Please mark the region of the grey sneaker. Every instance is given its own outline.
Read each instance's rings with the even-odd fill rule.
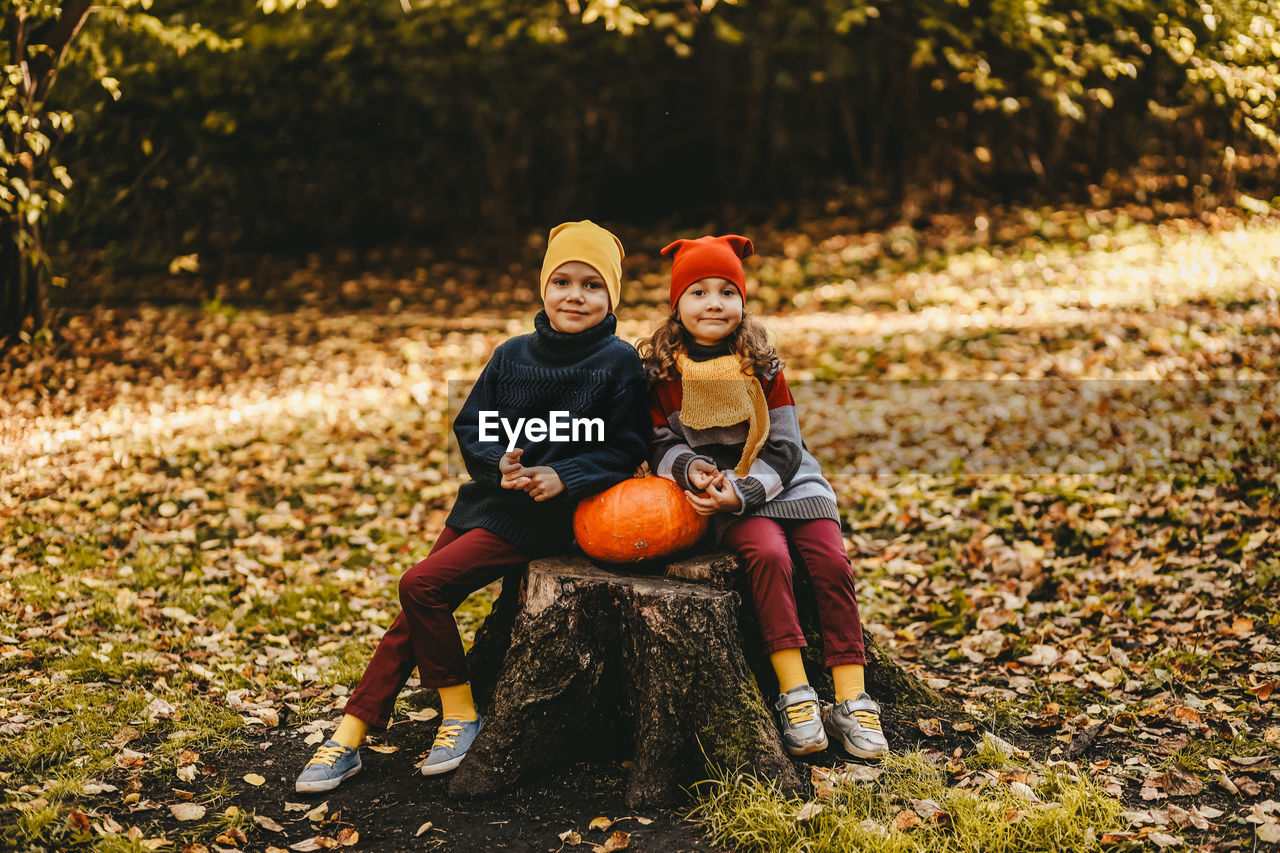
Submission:
[[[889,751],[887,741],[879,723],[880,706],[866,692],[862,692],[854,699],[849,699],[833,706],[826,713],[824,722],[826,730],[836,739],[849,754],[861,758],[876,759],[885,757]]]
[[[784,746],[790,754],[799,755],[814,753],[826,749],[828,742],[822,723],[818,698],[815,690],[809,684],[802,684],[780,695],[775,705]]]
[[[446,719],[441,722],[432,750],[421,767],[421,774],[426,775],[435,775],[451,771],[459,766],[482,727],[483,718],[477,715],[477,719],[472,721],[464,721],[456,719]]]
[[[300,793],[310,793],[327,791],[337,787],[344,780],[361,771],[362,765],[358,750],[341,745],[330,739],[325,741],[317,750],[295,782],[295,790]]]

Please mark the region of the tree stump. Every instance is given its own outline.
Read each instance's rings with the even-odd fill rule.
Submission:
[[[583,557],[558,557],[531,562],[522,583],[507,583],[476,638],[469,660],[473,692],[487,722],[451,784],[451,793],[464,796],[491,793],[518,783],[533,773],[585,758],[631,760],[627,800],[632,807],[678,802],[682,787],[708,775],[707,766],[747,770],[791,792],[801,791],[809,774],[781,745],[767,696],[776,695],[776,682],[761,642],[737,557],[721,552],[660,566],[658,574],[627,574],[597,567]],[[867,635],[867,687],[885,708],[882,718],[891,741],[911,736],[915,717],[960,714],[959,708],[895,665]],[[809,646],[804,655],[811,682],[827,700],[833,699],[830,677],[822,666],[816,607],[807,579],[798,572],[795,594]]]
[[[584,559],[556,558],[532,562],[526,574],[505,657],[491,689],[476,690],[487,707],[486,725],[452,780],[451,792],[467,796],[497,791],[535,771],[587,756],[625,755],[632,761],[626,801],[633,806],[673,803],[679,799],[681,786],[704,776],[707,761],[719,766],[744,767],[791,790],[800,789],[800,778],[781,745],[742,652],[738,623],[739,599],[735,592],[663,577],[617,574],[597,568]],[[473,688],[479,675],[473,668]]]

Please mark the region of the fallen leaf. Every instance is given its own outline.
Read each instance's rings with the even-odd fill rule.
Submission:
[[[1100,838],[1100,842],[1107,845],[1126,843],[1132,841],[1137,837],[1136,833],[1130,832],[1105,832]]]
[[[1249,796],[1256,797],[1260,795],[1261,791],[1261,787],[1259,783],[1247,777],[1241,776],[1233,780],[1240,791]]]
[[[1251,767],[1268,762],[1269,760],[1267,756],[1231,756],[1230,761],[1234,764],[1241,767]]]
[[[1261,841],[1268,843],[1275,844],[1280,843],[1280,823],[1271,822],[1256,826],[1256,832],[1257,838]]]
[[[432,829],[433,825],[433,822],[427,821],[418,828],[415,833],[415,837],[417,837]]]
[[[313,837],[295,843],[290,845],[290,849],[299,853],[310,853],[317,850],[323,849],[318,840],[319,837]]]
[[[308,804],[285,801],[284,806],[284,811],[287,812],[307,811],[311,808]]]
[[[328,813],[329,809],[327,800],[306,813],[306,818],[311,821],[318,823],[323,821]]]
[[[835,774],[827,768],[812,766],[810,771],[811,781],[815,796],[825,798],[834,796],[835,790]]]
[[[253,819],[256,824],[261,827],[270,831],[279,833],[284,831],[283,826],[270,817],[259,815],[255,815]]]
[[[941,723],[938,718],[922,718],[915,721],[916,724],[926,737],[940,737],[943,733]]]
[[[176,720],[180,716],[178,710],[170,703],[164,699],[156,698],[142,711],[149,721],[153,723],[160,719],[171,720]]]
[[[582,843],[582,839],[579,833],[571,829],[563,832],[558,835],[563,844],[574,846],[578,845]]]
[[[1040,802],[1040,798],[1030,786],[1024,782],[1018,781],[1013,781],[1009,783],[1010,791],[1018,798],[1031,803],[1036,803]]]
[[[242,778],[247,783],[254,786],[262,786],[267,780],[262,776],[255,773],[244,774]]]
[[[826,806],[820,803],[814,802],[809,802],[798,808],[793,817],[794,821],[799,822],[808,820],[825,810]]]
[[[259,721],[268,728],[279,726],[279,716],[277,710],[270,708],[263,709],[256,709],[250,712],[253,718]]]
[[[215,839],[219,843],[231,847],[237,848],[243,846],[247,840],[245,833],[238,827],[231,827],[227,829]]]
[[[182,822],[202,819],[206,813],[206,807],[202,805],[193,803],[177,803],[169,806],[168,808],[173,817],[177,820]]]
[[[916,812],[909,809],[898,812],[894,819],[894,826],[897,830],[902,831],[920,824],[920,819]]]
[[[923,820],[932,822],[942,826],[950,824],[950,815],[932,799],[911,799],[912,809]]]
[[[1057,649],[1052,646],[1040,644],[1034,645],[1030,654],[1018,658],[1019,661],[1028,665],[1046,667],[1057,663],[1061,656]]]
[[[91,824],[88,818],[83,812],[78,809],[72,809],[68,815],[68,824],[73,831],[88,834],[91,830]]]
[[[354,827],[345,827],[336,834],[335,839],[343,846],[353,846],[359,842],[359,833]]]
[[[652,824],[654,820],[644,817],[640,817],[638,816],[633,818],[636,822],[642,825],[646,826]]]
[[[1185,843],[1181,837],[1167,834],[1156,831],[1154,831],[1145,836],[1145,837],[1153,842],[1163,849],[1163,848],[1175,845],[1181,845]]]
[[[1200,793],[1203,789],[1203,784],[1195,774],[1176,764],[1171,764],[1166,772],[1161,778],[1162,787],[1169,796],[1190,796]]]
[[[368,746],[367,748],[372,751],[381,754],[391,754],[397,752],[400,748],[400,746],[380,744],[381,745]]]
[[[428,708],[421,711],[407,711],[406,716],[409,720],[423,722],[431,720],[440,715],[436,710]]]
[[[613,823],[612,819],[602,816],[592,819],[589,825],[589,830],[596,830],[607,831]]]
[[[629,845],[629,833],[624,832],[616,829],[606,840],[603,845],[597,845],[592,848],[593,853],[613,853],[616,851],[626,849]]]
[[[863,783],[875,781],[885,772],[885,768],[881,766],[863,765],[848,763],[844,767],[838,778],[845,783]]]

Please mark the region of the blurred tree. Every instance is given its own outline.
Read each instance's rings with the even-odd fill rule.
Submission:
[[[50,156],[56,137],[72,129],[71,112],[49,106],[49,94],[70,56],[91,57],[91,77],[104,89],[118,99],[118,82],[103,62],[96,35],[83,35],[93,12],[119,27],[137,32],[182,53],[195,43],[226,47],[220,39],[195,27],[168,26],[147,12],[153,0],[121,0],[107,8],[94,6],[87,0],[5,0],[0,3],[3,30],[4,76],[0,89],[5,119],[0,132],[0,341],[13,341],[29,323],[37,331],[44,323],[44,288],[49,262],[42,240],[41,229],[51,206],[63,202],[62,189],[72,186],[69,172]],[[79,39],[80,53],[72,51]]]
[[[81,246],[112,246],[119,263],[159,266],[198,254],[202,272],[217,279],[230,253],[437,242],[479,232],[499,233],[581,216],[636,222],[671,217],[691,226],[726,216],[776,217],[833,196],[894,218],[909,194],[947,201],[1035,194],[1061,200],[1139,163],[1155,163],[1169,175],[1168,189],[1198,202],[1233,199],[1237,163],[1280,147],[1277,91],[1280,87],[1280,0],[652,0],[378,0],[371,2],[157,0],[148,20],[173,32],[198,33],[196,21],[240,45],[231,62],[212,41],[174,52],[142,27],[86,25],[94,48],[66,68],[53,105],[75,117],[77,132],[53,146],[78,183],[55,224]],[[100,67],[119,80],[119,100],[101,98]]]

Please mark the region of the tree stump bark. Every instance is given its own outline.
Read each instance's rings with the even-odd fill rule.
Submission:
[[[508,582],[478,634],[468,659],[474,694],[487,722],[451,784],[451,792],[463,796],[490,793],[517,784],[531,774],[585,758],[631,760],[627,799],[632,808],[679,801],[682,787],[708,775],[707,766],[747,770],[792,792],[800,792],[809,773],[783,750],[770,709],[777,684],[764,651],[737,557],[722,551],[656,567],[658,574],[626,574],[600,568],[579,556],[533,561],[520,584]],[[892,748],[919,735],[916,717],[965,716],[959,707],[895,665],[866,632],[868,689],[884,707],[882,717]],[[830,676],[822,665],[816,606],[807,578],[797,572],[796,598],[807,640],[805,661],[811,682],[827,701],[833,698]]]
[[[634,807],[677,802],[683,785],[705,776],[707,763],[727,767],[744,767],[791,790],[800,790],[800,778],[781,745],[741,649],[736,592],[674,579],[611,573],[580,559],[557,558],[532,562],[526,575],[505,658],[493,684],[476,689],[476,680],[486,676],[472,669],[473,689],[486,705],[486,725],[452,780],[451,792],[464,796],[497,791],[536,771],[588,756],[623,756],[632,761],[626,801]],[[492,636],[476,637],[486,671],[493,657],[485,648],[502,632],[496,625]]]

